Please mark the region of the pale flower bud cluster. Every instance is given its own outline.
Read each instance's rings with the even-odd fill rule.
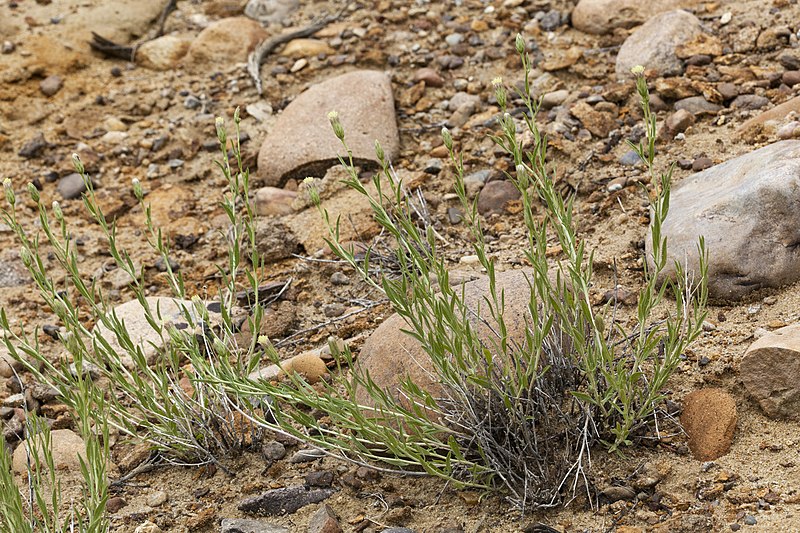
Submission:
[[[334,110],[328,113],[327,116],[330,122],[333,129],[334,133],[339,140],[344,140],[345,135],[343,127],[340,121],[338,112]]]
[[[321,200],[317,186],[317,180],[312,177],[307,177],[303,180],[302,184],[306,190],[309,198],[313,205],[317,206],[320,204]]]
[[[4,178],[3,185],[7,202],[13,207],[15,205],[16,199],[10,178]]]

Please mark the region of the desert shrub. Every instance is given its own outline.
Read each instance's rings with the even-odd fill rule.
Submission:
[[[472,238],[473,251],[487,275],[490,288],[477,315],[477,323],[491,327],[494,337],[483,341],[473,323],[476,312],[465,304],[463,289],[449,286],[448,267],[435,230],[418,217],[419,210],[377,143],[375,152],[382,167],[368,188],[358,177],[337,112],[328,115],[335,135],[341,140],[345,155],[339,159],[349,175],[345,183],[368,199],[372,212],[384,233],[393,239],[400,273],[374,278],[369,252],[362,260],[339,241],[340,220],[331,220],[315,189],[314,180],[306,180],[307,190],[330,228],[330,249],[359,273],[363,280],[385,294],[430,358],[442,393],[436,397],[407,379],[401,386],[400,399],[376,385],[364,371],[352,367],[352,356],[345,350],[340,359],[351,371],[337,374],[332,383],[313,388],[293,376],[290,387],[262,382],[241,383],[232,371],[222,378],[231,390],[254,397],[265,395],[275,400],[271,421],[259,420],[260,424],[277,427],[316,446],[358,461],[373,461],[444,477],[458,485],[503,490],[518,507],[555,505],[582,489],[590,493],[590,451],[596,443],[616,452],[633,443],[651,422],[657,421],[663,389],[686,347],[698,336],[706,313],[706,253],[700,240],[701,267],[695,280],[678,266],[678,278],[662,284],[658,278],[667,261],[665,240],[660,230],[669,208],[671,171],[658,175],[654,169],[656,123],[650,110],[647,84],[640,71],[635,71],[646,129],[645,139],[634,147],[646,167],[650,181],[643,189],[650,202],[652,253],[638,297],[636,328],[626,331],[610,304],[598,309],[592,305],[593,255],[577,232],[573,216],[573,198],[565,199],[557,189],[546,163],[547,141],[536,125],[538,103],[530,96],[530,62],[521,36],[515,43],[524,68],[524,81],[516,96],[523,103],[520,123],[507,111],[509,96],[501,80],[495,80],[495,96],[501,109],[499,134],[491,137],[513,162],[514,171],[506,176],[520,191],[527,244],[525,255],[531,267],[527,332],[523,343],[511,341],[506,327],[503,291],[497,289],[495,264],[488,255],[476,202],[467,198],[463,165],[449,130],[441,132],[456,172],[455,188]],[[666,318],[656,321],[651,318],[668,293],[675,299]],[[548,238],[556,238],[562,253],[556,261],[548,261]],[[519,127],[526,129],[533,141],[531,150],[523,150]],[[372,405],[356,405],[356,389],[365,389]],[[544,204],[546,214],[541,220],[533,216],[534,203]],[[327,414],[322,420],[309,414],[310,409]]]

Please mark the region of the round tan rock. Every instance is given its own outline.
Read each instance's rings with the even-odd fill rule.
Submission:
[[[377,162],[375,154],[375,140],[379,141],[387,157],[393,159],[399,152],[399,141],[391,83],[387,75],[376,71],[360,70],[341,75],[316,84],[300,95],[282,112],[263,142],[258,157],[258,172],[268,186],[281,186],[291,178],[303,179],[309,176],[322,177],[331,166],[340,164],[337,157],[344,150],[333,132],[327,115],[330,111],[337,111],[345,132],[347,142],[357,165],[375,166]]]
[[[395,313],[382,323],[365,342],[358,357],[358,369],[368,372],[374,382],[402,403],[406,404],[401,391],[401,383],[408,378],[435,397],[442,395],[442,389],[434,378],[435,370],[429,356],[418,341],[402,331],[409,328],[402,317]],[[525,343],[530,292],[528,283],[529,271],[514,270],[497,273],[496,278],[498,295],[500,290],[505,290],[505,320],[510,342]],[[488,279],[483,278],[463,284],[466,306],[474,311],[487,309],[484,298],[488,293]],[[487,323],[478,320],[474,314],[471,321],[480,339],[487,343],[496,342],[497,338],[493,332],[496,322],[484,311],[480,311]],[[362,387],[357,390],[356,400],[363,405],[374,404]]]
[[[214,22],[202,31],[191,44],[183,62],[184,66],[193,70],[209,67],[221,68],[227,65],[246,61],[249,53],[263,40],[268,36],[266,30],[257,22],[246,17],[231,17]]]
[[[684,408],[681,417],[681,423],[689,438],[689,447],[694,457],[701,461],[708,461],[716,459],[728,453],[732,443],[736,426],[737,416],[736,404],[732,396],[724,390],[716,388],[707,388],[691,392],[684,399]]]
[[[684,4],[691,3],[678,0],[662,0],[650,2],[643,2],[639,0],[580,0],[572,13],[572,23],[575,28],[586,33],[599,34],[609,33],[617,28],[630,28],[642,24],[655,14],[677,8]]]
[[[135,61],[140,65],[150,69],[159,71],[168,70],[174,68],[187,53],[191,45],[191,40],[173,35],[166,35],[144,43],[136,51]]]
[[[299,373],[308,383],[313,384],[318,382],[328,373],[328,369],[316,351],[308,351],[281,362],[280,365],[275,364],[262,368],[251,373],[248,377],[253,380],[257,380],[261,379],[269,381],[278,379],[288,373]]]
[[[85,458],[85,444],[81,437],[74,432],[68,429],[60,429],[51,431],[52,444],[51,451],[56,470],[65,470],[71,472],[80,472],[80,462],[79,457]],[[28,466],[27,461],[26,447],[21,445],[16,448],[13,455],[12,462],[13,469],[16,474],[26,474]],[[40,461],[44,462],[44,457],[40,455]]]
[[[740,365],[740,377],[749,395],[756,400],[766,415],[772,418],[781,418],[795,420],[800,420],[800,370],[800,324],[793,324],[774,331],[761,337],[749,346]]]
[[[295,39],[286,44],[280,55],[294,58],[311,57],[321,54],[330,55],[336,51],[324,41],[317,39]]]

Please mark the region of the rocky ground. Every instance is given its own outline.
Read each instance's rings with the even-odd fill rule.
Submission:
[[[71,222],[82,273],[96,280],[115,305],[131,300],[130,291],[79,200],[84,185],[71,168],[70,154],[78,153],[92,176],[102,208],[117,221],[120,241],[145,270],[149,296],[169,295],[163,266],[143,239],[143,215],[130,191],[133,177],[142,182],[156,222],[174,242],[174,257],[191,293],[211,300],[219,284],[215,264],[222,260],[228,223],[218,202],[227,185],[215,168],[214,118],[242,109],[242,146],[253,177],[261,246],[269,259],[268,281],[288,287],[270,307],[269,334],[284,358],[310,352],[319,361],[329,336],[345,340],[357,354],[371,332],[392,313],[389,305],[326,253],[323,224],[297,188],[308,174],[323,178],[323,203],[348,221],[344,239],[368,242],[377,233],[364,202],[335,183],[342,173],[328,170],[338,149],[325,113],[338,110],[358,161],[368,168],[374,139],[380,139],[401,178],[422,194],[459,280],[478,276],[451,186],[453,174],[438,132],[446,124],[463,153],[470,196],[479,194],[490,250],[501,271],[522,268],[524,239],[518,197],[502,176],[510,164],[487,138],[499,116],[490,81],[500,75],[509,86],[521,80],[520,62],[513,50],[514,35],[523,33],[535,62],[531,87],[543,100],[538,122],[549,137],[549,158],[560,190],[574,194],[580,233],[596,251],[596,305],[616,296],[626,320],[635,313],[635,294],[640,286],[649,214],[642,189],[643,169],[625,143],[644,134],[629,69],[641,63],[646,69],[659,125],[658,170],[676,164],[673,211],[667,225],[671,256],[692,263],[695,238],[702,232],[710,249],[712,306],[703,332],[668,385],[669,400],[682,407],[686,432],[626,451],[622,458],[594,450],[594,482],[601,495],[596,509],[580,503],[521,516],[499,497],[452,490],[437,480],[393,477],[328,459],[300,460],[296,443],[274,441],[263,449],[224,459],[225,468],[167,467],[139,475],[114,490],[109,504],[114,531],[410,531],[440,533],[463,531],[799,531],[797,390],[800,288],[797,264],[800,139],[800,8],[795,0],[668,1],[594,0],[490,0],[354,2],[279,0],[245,3],[239,0],[180,1],[164,23],[164,36],[154,40],[165,0],[5,0],[0,8],[0,171],[22,198],[27,182],[34,182],[47,206],[56,199]],[[54,357],[60,354],[57,317],[42,305],[21,264],[12,232],[0,225],[0,303],[14,327],[39,328],[42,350]],[[71,420],[47,391],[17,380],[0,348],[0,414],[7,446],[19,446],[25,400],[53,422],[66,476],[77,473]],[[254,517],[238,507],[246,497],[304,484],[325,499],[280,516]],[[261,40],[307,26],[325,13],[340,16],[311,37],[277,46],[263,63],[263,97],[244,68],[248,52]],[[89,49],[90,30],[119,43],[143,42],[132,61],[105,58]],[[112,454],[120,475],[135,467],[142,448],[115,437]],[[21,201],[17,211],[28,229],[37,227],[31,201]],[[380,358],[393,350],[372,340],[364,357]]]

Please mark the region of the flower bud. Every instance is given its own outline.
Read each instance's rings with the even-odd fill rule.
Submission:
[[[28,191],[30,196],[34,202],[39,203],[40,198],[39,191],[33,183],[29,182],[27,186]]]
[[[336,136],[340,141],[344,139],[345,135],[343,127],[340,121],[338,112],[334,110],[329,112],[327,116],[330,122],[334,132]]]
[[[234,121],[236,124],[240,124],[241,120],[240,115],[240,107],[237,106],[234,112]]]
[[[525,42],[521,34],[517,34],[516,36],[515,43],[516,50],[519,54],[523,54],[525,50]]]
[[[318,206],[321,200],[319,194],[315,178],[311,177],[306,177],[302,182],[313,205]]]
[[[71,160],[74,168],[75,168],[76,172],[82,175],[85,173],[85,168],[78,154],[73,152]]]
[[[257,336],[257,341],[259,345],[263,346],[267,346],[269,343],[269,339],[267,335],[261,335]]]
[[[453,141],[452,136],[449,130],[445,127],[442,127],[441,134],[443,142],[448,151],[451,151],[453,146]]]
[[[5,195],[8,203],[13,207],[15,204],[16,199],[15,196],[10,178],[5,178],[3,182],[3,186],[5,191]]]
[[[141,183],[139,179],[135,178],[133,178],[132,183],[134,194],[135,195],[137,199],[141,201],[143,197],[143,191]]]
[[[30,268],[33,261],[32,255],[30,251],[27,247],[21,247],[19,253],[21,259],[23,263],[26,268]]]
[[[215,120],[216,135],[221,144],[225,144],[227,140],[227,136],[224,124],[224,119],[221,117],[216,117]]]
[[[56,220],[60,222],[63,221],[63,213],[59,203],[57,201],[53,201],[52,204],[53,213]]]
[[[383,149],[379,141],[377,139],[375,142],[375,152],[379,162],[383,163],[385,160],[385,154]]]

